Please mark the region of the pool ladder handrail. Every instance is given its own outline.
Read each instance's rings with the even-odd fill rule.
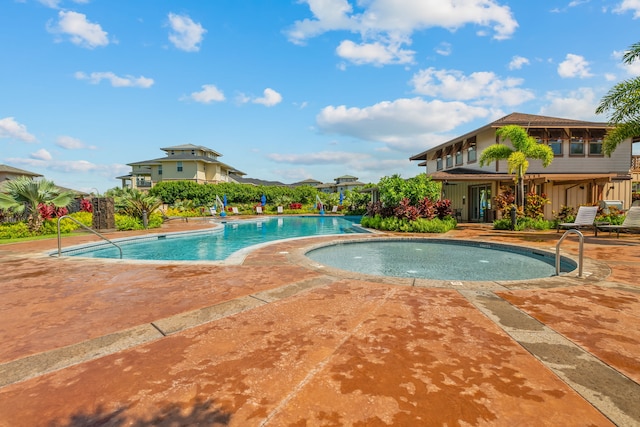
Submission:
[[[581,278],[583,270],[583,255],[584,237],[583,233],[576,229],[568,229],[559,240],[556,246],[556,255],[555,259],[556,271],[556,275],[559,276],[560,274],[560,246],[563,240],[570,234],[577,234],[579,238],[579,248],[578,271],[578,277]]]
[[[86,230],[91,232],[109,243],[115,246],[119,251],[120,258],[121,260],[123,256],[121,247],[100,233],[93,229],[85,225],[79,221],[72,217],[68,215],[64,215],[59,217],[57,223],[57,228],[58,250],[58,257],[61,257],[61,229],[60,224],[62,219],[69,219]]]

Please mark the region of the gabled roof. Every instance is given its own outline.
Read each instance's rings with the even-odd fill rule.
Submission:
[[[0,164],[0,173],[6,173],[13,174],[21,176],[42,177],[43,175],[28,171],[13,167],[8,165],[2,164]]]
[[[431,148],[409,158],[410,161],[417,160],[427,160],[427,153],[434,150],[443,148],[453,143],[458,142],[492,128],[499,128],[508,125],[518,125],[527,128],[569,128],[608,129],[612,127],[606,122],[592,122],[545,116],[520,113],[514,112],[484,126]]]
[[[308,185],[315,186],[321,184],[322,184],[322,182],[314,179],[305,179],[305,180],[297,182],[291,184],[291,186],[297,186]]]
[[[174,150],[174,151],[189,150],[198,150],[212,153],[217,156],[220,157],[223,155],[207,147],[195,145],[193,144],[183,144],[179,145],[162,148],[160,149],[166,152]]]

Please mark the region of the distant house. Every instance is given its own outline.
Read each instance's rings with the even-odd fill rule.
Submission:
[[[530,160],[530,166],[524,178],[526,192],[545,193],[552,203],[545,208],[545,217],[549,219],[564,206],[577,207],[581,205],[594,204],[602,200],[621,200],[625,209],[631,205],[632,179],[631,171],[632,157],[632,143],[639,142],[640,138],[629,139],[620,144],[610,157],[603,156],[602,145],[605,134],[610,127],[607,123],[582,121],[518,113],[513,113],[489,124],[410,157],[411,161],[420,161],[419,166],[424,167],[428,176],[443,183],[443,197],[451,200],[453,208],[459,210],[464,221],[491,222],[497,214],[493,206],[494,197],[501,193],[502,189],[514,186],[513,175],[509,174],[506,161],[493,162],[481,168],[478,161],[483,150],[491,145],[504,143],[496,136],[496,130],[506,125],[519,125],[526,129],[529,135],[537,139],[539,143],[548,145],[556,156],[551,164],[545,169],[539,160]]]
[[[311,179],[308,179],[301,181],[291,184],[292,187],[296,187],[306,185],[314,187],[316,187],[323,184],[322,182],[317,180]]]
[[[0,183],[5,181],[14,179],[22,176],[29,177],[34,179],[43,177],[43,175],[28,171],[17,168],[4,164],[0,164]]]
[[[166,153],[165,157],[131,163],[127,164],[133,168],[128,175],[116,177],[122,181],[122,188],[133,188],[143,190],[147,190],[159,182],[185,180],[203,184],[208,183],[237,182],[234,177],[241,177],[247,174],[217,160],[223,155],[207,147],[185,144],[160,149]]]
[[[357,177],[352,176],[348,175],[345,175],[334,179],[335,183],[328,183],[316,185],[317,189],[325,193],[342,193],[348,190],[353,190],[364,186],[366,184],[359,181]]]

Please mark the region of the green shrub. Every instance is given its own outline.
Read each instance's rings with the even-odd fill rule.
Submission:
[[[556,223],[554,221],[550,221],[543,219],[537,219],[525,217],[518,217],[515,227],[515,231],[536,230],[548,230],[556,227]],[[494,221],[493,228],[497,230],[511,230],[511,218],[504,218]]]
[[[408,220],[395,217],[382,218],[379,214],[373,217],[365,216],[360,220],[363,227],[387,231],[424,233],[444,233],[456,227],[457,223],[455,219],[451,217],[446,217],[443,219],[434,218],[430,219],[419,218],[413,221]]]
[[[144,228],[141,219],[135,218],[127,215],[115,214],[115,223],[117,231],[134,230],[139,230]]]
[[[22,238],[31,236],[27,223],[23,221],[24,222],[10,223],[0,224],[0,239],[9,239]]]

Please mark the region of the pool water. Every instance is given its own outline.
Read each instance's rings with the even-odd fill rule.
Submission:
[[[305,253],[307,257],[321,264],[354,272],[373,275],[463,281],[480,281],[519,280],[555,276],[555,255],[541,251],[506,245],[438,239],[421,240],[399,240],[352,242],[345,242],[322,247]],[[573,271],[577,266],[575,262],[565,257],[561,261],[561,272]]]
[[[256,221],[228,221],[221,227],[212,231],[155,235],[154,237],[114,240],[122,249],[124,259],[147,260],[224,260],[237,251],[255,245],[272,241],[290,238],[323,235],[355,233],[368,233],[357,225],[362,217],[356,216],[326,217],[322,216],[296,217],[287,217],[270,217]],[[63,255],[99,258],[119,258],[119,252],[117,248],[107,243],[101,243],[78,248],[73,248],[63,251]]]

